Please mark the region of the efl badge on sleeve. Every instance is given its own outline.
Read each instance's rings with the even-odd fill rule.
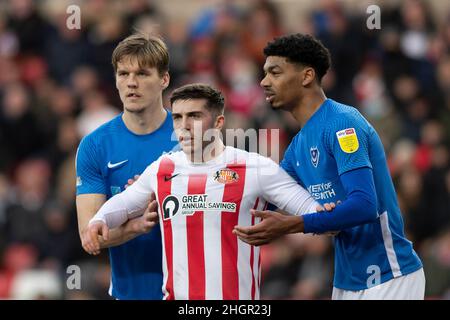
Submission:
[[[319,161],[319,155],[320,155],[319,151],[317,147],[311,147],[310,150],[311,157],[311,161],[313,165],[313,166],[317,168]]]
[[[348,129],[341,130],[337,132],[336,133],[337,138],[341,149],[346,153],[352,153],[356,152],[359,148],[359,142],[354,128],[346,128]]]

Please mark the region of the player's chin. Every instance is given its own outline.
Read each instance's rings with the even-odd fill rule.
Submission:
[[[183,152],[187,154],[191,154],[192,150],[192,147],[190,145],[186,145],[180,144],[180,146]]]
[[[184,139],[184,138],[178,139],[179,143],[184,152],[189,151],[193,148],[193,140],[189,138]]]
[[[271,106],[272,110],[278,110],[291,111],[294,106],[292,103],[287,103],[284,101],[278,100],[274,100],[273,102],[272,100]]]
[[[144,111],[145,109],[146,108],[141,105],[130,103],[128,103],[124,105],[124,110],[131,113],[139,113]]]
[[[282,109],[283,109],[283,104],[277,101],[277,100],[273,100],[269,102],[270,105],[273,110]]]

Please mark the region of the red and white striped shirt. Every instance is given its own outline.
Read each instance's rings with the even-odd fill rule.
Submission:
[[[258,223],[260,219],[250,215],[250,209],[263,210],[269,202],[292,214],[302,214],[314,212],[317,204],[307,191],[300,186],[282,169],[273,161],[255,153],[251,153],[230,147],[226,147],[224,152],[213,160],[199,164],[192,164],[182,151],[164,155],[148,167],[137,181],[123,192],[107,201],[93,219],[105,221],[111,229],[125,222],[131,216],[141,214],[148,204],[150,193],[155,192],[157,198],[163,249],[163,268],[164,278],[163,285],[164,299],[259,299],[260,285],[260,250],[241,241],[231,232],[235,225],[248,226]]]

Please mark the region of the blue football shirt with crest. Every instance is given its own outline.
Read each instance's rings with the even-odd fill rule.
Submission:
[[[178,143],[173,133],[173,123],[170,112],[167,112],[167,117],[160,127],[152,133],[141,135],[135,134],[128,129],[122,119],[123,113],[101,126],[93,132],[82,139],[77,152],[76,166],[77,176],[77,195],[86,194],[104,194],[108,198],[124,190],[127,180],[144,171],[146,167],[159,158],[163,153],[178,150]],[[151,232],[137,237],[121,245],[109,248],[111,268],[111,281],[110,294],[117,299],[162,299],[162,249],[160,228],[153,228]]]
[[[393,278],[411,273],[421,268],[422,263],[413,249],[412,243],[405,238],[403,221],[397,201],[396,193],[390,176],[382,143],[376,131],[355,108],[327,99],[312,116],[290,144],[281,163],[282,167],[295,179],[310,192],[319,203],[345,201],[347,195],[340,181],[340,175],[349,171],[366,167],[372,170],[376,191],[378,219],[374,222],[343,230],[335,237],[335,264],[334,287],[346,290],[363,290],[379,283],[383,283]]]

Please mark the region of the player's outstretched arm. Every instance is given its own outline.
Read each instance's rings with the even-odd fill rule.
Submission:
[[[105,202],[107,197],[103,194],[81,194],[76,197],[76,203],[79,234],[82,246],[85,251],[88,252],[87,239],[88,241],[88,225],[90,220]],[[113,235],[117,238],[118,234],[118,229]],[[111,232],[112,237],[114,232]]]
[[[101,237],[106,241],[108,240],[109,230],[108,226],[104,222],[100,221],[94,221],[89,224],[85,233],[83,236],[83,240],[84,244],[83,247],[88,254],[98,255],[100,252],[100,243],[99,238]]]
[[[91,224],[96,221],[104,222],[110,229],[119,227],[128,222],[129,224],[124,231],[128,230],[133,234],[144,232],[148,232],[158,222],[158,216],[156,211],[157,207],[156,200],[154,200],[154,190],[149,182],[152,174],[152,166],[148,166],[141,177],[124,191],[114,196],[104,203],[89,223]],[[129,231],[121,239],[128,239]]]
[[[262,221],[256,225],[248,227],[236,226],[233,231],[241,240],[249,244],[259,246],[270,242],[275,239],[287,234],[292,233],[302,232],[303,229],[302,224],[303,220],[300,215],[307,213],[316,212],[316,208],[319,204],[312,198],[308,191],[301,187],[295,180],[273,161],[267,158],[259,157],[257,178],[259,189],[263,198],[285,212],[284,213],[267,210],[263,211],[251,210],[251,214],[262,219]]]
[[[235,226],[233,232],[236,235],[243,241],[251,245],[260,246],[268,243],[284,235],[291,233],[303,232],[303,220],[302,216],[290,215],[283,214],[279,212],[267,210],[263,211],[253,210],[252,208],[251,214],[262,219],[260,223],[249,227]]]
[[[150,231],[154,224],[153,221],[156,214],[157,203],[150,203],[149,207],[144,215],[141,217],[127,221],[125,224],[110,230],[108,240],[103,239],[103,237],[99,237],[98,241],[101,249],[119,245],[124,243],[142,234]],[[93,218],[95,214],[106,201],[106,196],[102,194],[83,194],[76,197],[77,214],[79,234],[82,246],[86,251],[86,245],[85,243],[89,221]]]
[[[330,213],[325,215],[315,214],[308,214],[303,216],[304,222],[304,233],[324,233],[334,230],[338,231],[373,222],[378,218],[377,205],[377,200],[373,176],[372,169],[367,167],[363,167],[346,172],[340,175],[340,180],[346,193],[346,199]]]
[[[280,166],[270,159],[259,156],[258,173],[257,173],[259,189],[263,198],[274,205],[278,208],[292,215],[302,215],[308,213],[316,212],[316,207],[319,205],[309,193]]]
[[[376,196],[372,172],[370,168],[360,168],[341,175],[341,181],[347,194],[347,199],[344,201],[331,212],[326,214],[320,213],[315,213],[298,216],[287,217],[277,212],[271,211],[262,211],[253,213],[258,217],[263,218],[263,221],[253,226],[247,227],[240,227],[236,226],[233,232],[244,242],[254,245],[260,245],[265,244],[279,237],[284,234],[301,232],[306,233],[315,233],[320,234],[332,231],[338,231],[375,221],[378,217],[376,203]]]
[[[149,205],[142,216],[126,221],[124,224],[110,231],[108,240],[105,240],[101,237],[99,237],[100,245],[101,249],[120,245],[126,242],[131,240],[140,235],[150,232],[155,225],[158,221],[157,207],[157,203],[155,199],[153,194],[149,204]]]
[[[148,232],[156,225],[158,218],[156,211],[157,206],[155,200],[153,200],[143,215],[128,222],[125,226],[121,227],[124,230],[123,237],[110,240],[109,238],[110,230],[106,222],[99,220],[92,219],[89,223],[86,230],[83,234],[82,239],[84,250],[90,254],[98,255],[105,244],[118,243],[121,241],[128,241],[134,236]],[[129,232],[125,231],[130,228]]]

